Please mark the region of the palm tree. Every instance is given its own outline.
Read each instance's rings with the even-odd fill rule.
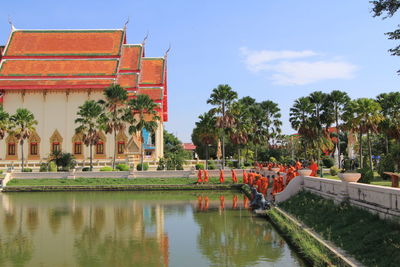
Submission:
[[[101,117],[102,119],[102,129],[107,133],[114,135],[114,151],[113,155],[112,168],[115,168],[116,155],[117,149],[117,140],[116,136],[119,131],[124,131],[126,127],[126,123],[124,119],[126,112],[126,103],[128,98],[127,91],[123,88],[117,84],[112,85],[104,90],[104,94],[105,100],[99,100],[98,102],[104,109]]]
[[[377,102],[381,105],[382,109],[382,115],[384,116],[384,120],[382,120],[379,126],[380,131],[385,135],[385,141],[386,153],[389,153],[389,138],[392,138],[398,141],[400,140],[400,92],[391,92],[389,93],[383,93],[377,96]]]
[[[217,114],[221,116],[217,117],[216,126],[223,129],[222,134],[222,169],[224,169],[225,163],[225,134],[226,129],[230,127],[232,123],[231,117],[227,116],[227,111],[232,103],[238,96],[236,92],[232,90],[232,89],[229,85],[225,84],[226,85],[218,85],[218,87],[213,89],[212,93],[206,103],[216,106],[212,111]]]
[[[343,92],[338,90],[334,90],[329,94],[328,98],[333,110],[335,123],[336,125],[337,141],[336,145],[338,152],[339,157],[338,158],[338,167],[341,168],[340,155],[341,154],[340,147],[339,120],[343,119],[342,118],[342,115],[344,111],[345,106],[349,103],[350,99],[346,92]]]
[[[265,119],[264,112],[260,104],[261,103],[256,103],[254,102],[253,104],[247,105],[251,123],[252,130],[249,133],[249,138],[252,143],[254,146],[255,151],[254,156],[255,161],[259,160],[258,159],[258,146],[261,144],[268,142],[268,134],[266,128],[265,130],[265,125],[264,121]]]
[[[311,119],[311,115],[314,109],[314,105],[313,105],[308,97],[301,97],[296,99],[293,105],[290,109],[290,118],[289,120],[293,129],[297,130],[300,135],[302,139],[304,150],[304,158],[307,159],[307,148],[308,130]]]
[[[363,133],[367,134],[368,151],[369,159],[369,164],[372,171],[373,167],[372,156],[370,134],[377,132],[378,126],[380,122],[384,119],[383,115],[381,113],[381,107],[378,102],[368,98],[360,98],[350,102],[346,110],[345,116],[344,116],[346,124],[350,126],[347,127],[357,128],[359,135],[360,165],[361,169],[363,167],[362,150],[362,137]]]
[[[9,133],[14,136],[18,140],[20,145],[21,145],[21,149],[22,171],[24,170],[24,151],[23,149],[25,140],[29,138],[32,133],[36,130],[35,127],[38,123],[35,119],[33,113],[26,109],[22,108],[18,108],[15,114],[10,117],[11,126],[10,127]]]
[[[89,146],[90,156],[90,172],[93,168],[93,164],[92,147],[98,143],[99,139],[99,133],[98,131],[101,127],[101,115],[103,111],[102,107],[94,100],[88,100],[90,101],[85,101],[83,105],[79,107],[77,114],[78,118],[74,122],[79,125],[74,131],[78,134],[83,134],[83,141],[86,146]]]
[[[5,136],[8,130],[9,124],[9,115],[8,113],[4,111],[2,105],[0,105],[0,140],[2,140]]]
[[[141,145],[140,149],[142,170],[143,170],[144,152],[144,140],[142,132],[145,128],[149,133],[154,133],[158,126],[158,122],[160,118],[157,111],[155,110],[158,105],[147,95],[139,94],[136,98],[132,99],[128,102],[129,111],[126,115],[130,124],[129,129],[129,133],[139,135],[141,139]]]
[[[276,138],[281,132],[281,128],[282,123],[280,119],[281,117],[280,108],[279,108],[277,103],[276,103],[272,101],[268,100],[260,103],[260,105],[263,111],[263,123],[265,127],[266,133],[267,143],[272,138]]]
[[[216,118],[211,112],[207,112],[197,117],[201,120],[195,123],[196,127],[195,129],[202,142],[205,146],[206,150],[206,169],[208,169],[209,150],[209,146],[214,143],[215,143],[216,140],[218,135],[218,131],[216,127],[215,128],[216,122]]]

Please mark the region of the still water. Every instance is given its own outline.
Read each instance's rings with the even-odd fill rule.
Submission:
[[[186,193],[164,192],[58,192],[54,193],[0,193],[0,266],[160,266],[305,266],[302,262],[273,228],[265,219],[255,217],[247,210],[248,200],[239,193],[218,193],[192,192]]]

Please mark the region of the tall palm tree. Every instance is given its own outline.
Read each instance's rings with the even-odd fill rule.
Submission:
[[[266,132],[266,136],[268,144],[271,138],[276,138],[281,132],[282,121],[280,120],[281,116],[280,109],[277,103],[276,103],[272,101],[268,100],[260,103],[260,107],[262,108],[263,112],[263,118],[264,116],[263,122]]]
[[[129,129],[129,133],[132,134],[134,133],[141,138],[141,145],[140,149],[142,170],[143,170],[144,152],[144,140],[142,132],[145,128],[149,133],[153,133],[157,130],[158,122],[160,118],[156,109],[158,105],[147,95],[140,94],[135,98],[131,99],[128,103],[129,111],[126,115],[130,124]]]
[[[389,93],[383,93],[377,96],[376,101],[381,105],[382,109],[382,115],[384,116],[384,120],[382,120],[379,126],[380,131],[385,135],[385,141],[386,153],[389,153],[389,138],[392,138],[400,142],[400,92],[391,92]]]
[[[340,155],[341,155],[340,146],[340,135],[339,122],[342,118],[342,115],[344,111],[345,107],[349,102],[350,98],[346,92],[341,91],[337,90],[334,90],[329,94],[328,99],[329,101],[332,106],[336,128],[337,140],[336,147],[338,151],[338,167],[341,168]]]
[[[117,140],[116,136],[119,131],[124,131],[126,127],[126,121],[124,120],[126,112],[126,105],[128,97],[126,90],[116,83],[115,85],[112,85],[104,90],[104,94],[105,100],[99,100],[98,103],[102,106],[104,110],[101,117],[102,119],[102,129],[107,133],[114,135],[114,151],[113,155],[112,168],[115,168],[116,155],[117,149]]]
[[[101,115],[103,111],[102,107],[97,102],[93,100],[88,100],[90,101],[85,101],[83,105],[79,107],[77,114],[78,118],[74,122],[79,125],[74,131],[78,134],[83,134],[83,141],[86,146],[89,146],[90,156],[89,155],[90,161],[90,172],[93,168],[93,162],[92,147],[98,143],[99,139],[99,130],[101,127]]]
[[[2,140],[5,136],[8,130],[9,124],[9,115],[8,113],[4,111],[2,105],[0,105],[0,140]]]
[[[14,136],[18,140],[21,147],[21,158],[22,172],[24,169],[24,151],[23,149],[25,140],[29,138],[32,133],[36,130],[35,127],[38,123],[35,119],[33,113],[28,110],[24,108],[18,108],[15,114],[10,117],[11,126],[10,127],[9,133]]]
[[[361,98],[351,101],[346,109],[345,117],[345,122],[351,127],[355,128],[355,125],[358,125],[360,157],[360,166],[363,167],[362,150],[362,137],[365,132],[367,134],[368,152],[370,169],[373,169],[373,165],[372,156],[370,135],[376,132],[379,124],[384,118],[381,112],[381,107],[378,102],[368,98]]]
[[[268,134],[266,128],[265,130],[265,125],[264,121],[265,119],[264,112],[260,104],[261,103],[255,103],[251,105],[250,105],[248,110],[249,110],[251,125],[252,129],[249,134],[250,141],[251,141],[254,146],[255,151],[254,156],[254,160],[258,162],[258,148],[260,144],[263,144],[268,142]]]
[[[213,89],[212,93],[206,103],[216,106],[212,111],[215,113],[221,115],[217,119],[216,126],[223,129],[222,134],[222,169],[225,165],[225,139],[226,129],[230,127],[232,123],[230,116],[227,116],[227,111],[232,103],[238,96],[236,92],[232,90],[230,86],[226,84],[222,85],[222,84]]]
[[[209,146],[214,143],[215,143],[218,135],[218,131],[216,127],[215,128],[216,122],[216,117],[210,112],[206,112],[198,117],[199,121],[195,123],[196,127],[197,128],[195,128],[200,138],[202,143],[205,145],[206,151],[206,169],[208,169],[209,150]]]
[[[293,129],[297,130],[300,135],[302,139],[304,150],[304,158],[307,159],[307,150],[308,130],[308,126],[311,121],[311,116],[314,109],[314,105],[313,105],[308,97],[301,97],[296,99],[293,105],[290,109],[290,116],[289,120]]]

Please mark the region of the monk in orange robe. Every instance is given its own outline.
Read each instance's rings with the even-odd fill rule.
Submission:
[[[257,191],[260,192],[261,192],[262,186],[262,181],[261,177],[257,177],[256,183]]]
[[[301,163],[298,161],[297,161],[295,165],[296,169],[299,170],[303,168]]]
[[[279,191],[278,192],[279,187],[278,182],[278,178],[273,175],[272,177],[273,181],[272,194],[273,195],[275,196]]]
[[[252,186],[254,181],[254,173],[249,173],[249,181],[248,182],[250,186]]]
[[[292,170],[293,169],[289,169],[289,170],[286,176],[286,185],[290,184],[289,183],[295,176]]]
[[[264,177],[262,177],[261,180],[261,193],[265,196],[266,196],[269,183],[268,178]]]
[[[285,187],[283,179],[283,177],[278,171],[278,183],[279,187],[278,191],[279,189],[278,193],[279,192],[283,191]]]
[[[204,170],[204,182],[207,183],[209,182],[209,175],[208,170]]]
[[[237,177],[235,172],[232,168],[231,172],[232,174],[232,181],[233,183],[237,183]]]
[[[248,178],[247,174],[245,170],[243,170],[243,183],[246,184],[248,183]]]
[[[317,176],[318,168],[319,170],[317,163],[316,163],[312,160],[310,165],[309,167],[312,171],[311,176],[317,177],[315,176]]]
[[[202,183],[203,182],[202,177],[202,172],[200,168],[198,171],[198,176],[197,183]]]
[[[221,184],[224,183],[224,173],[222,169],[220,169],[220,172],[219,181]]]

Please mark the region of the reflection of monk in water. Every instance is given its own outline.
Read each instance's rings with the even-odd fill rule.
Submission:
[[[243,201],[243,207],[247,209],[249,206],[249,202],[248,204],[249,200],[246,196],[244,196]]]
[[[209,207],[209,200],[208,196],[205,196],[204,199],[204,210],[207,211]]]
[[[234,209],[238,208],[237,207],[238,198],[237,195],[234,195],[233,198],[232,208]]]
[[[203,200],[202,196],[198,196],[197,198],[198,204],[198,208],[197,206],[198,210],[202,210],[202,198]]]
[[[224,201],[224,196],[222,195],[219,197],[220,201],[220,209],[222,209],[223,210],[225,206]]]
[[[219,180],[221,184],[224,183],[224,173],[222,169],[220,169],[220,173]]]
[[[197,183],[202,183],[203,182],[202,177],[202,172],[200,168],[198,171],[198,175],[197,178],[198,176]]]

